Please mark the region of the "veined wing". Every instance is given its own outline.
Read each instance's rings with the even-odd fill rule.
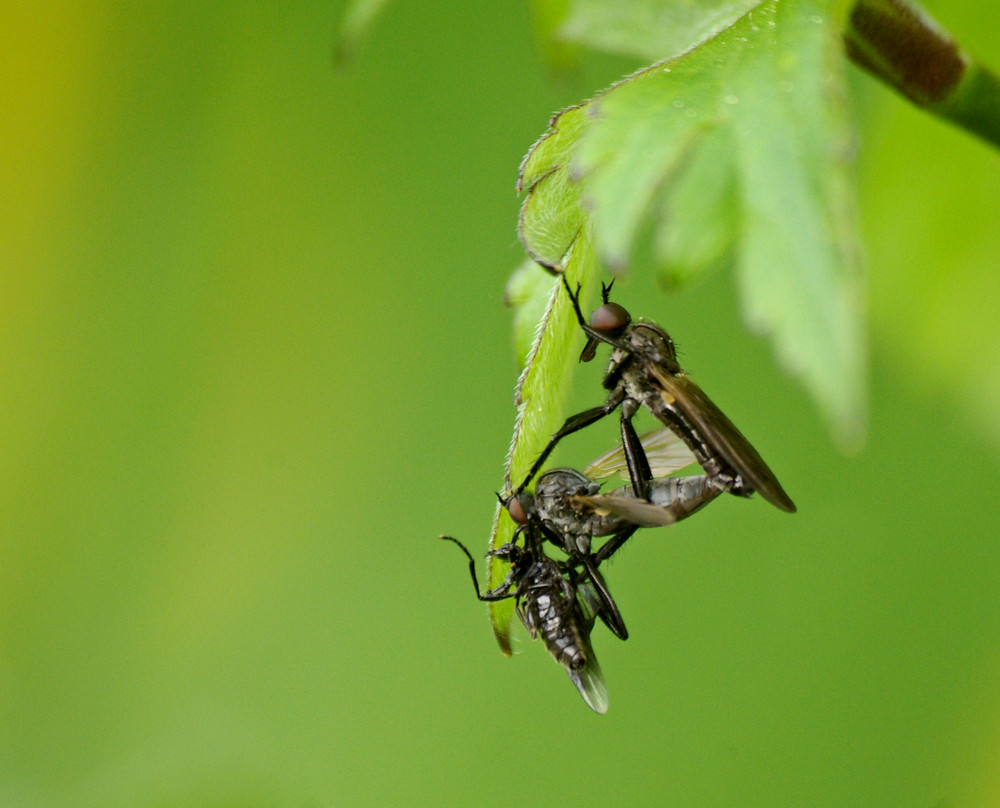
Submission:
[[[629,524],[641,527],[654,527],[672,524],[677,521],[677,517],[671,510],[649,502],[624,496],[598,495],[596,496],[576,496],[569,498],[574,502],[585,506],[599,515],[613,515],[619,517]]]
[[[586,645],[587,663],[578,670],[567,669],[568,674],[589,707],[599,714],[606,714],[609,702],[607,686],[600,666],[588,641]]]
[[[669,374],[652,365],[646,369],[659,384],[665,402],[682,413],[690,422],[703,442],[741,476],[748,487],[760,493],[763,498],[785,512],[796,512],[796,507],[764,460],[737,428],[687,374]]]
[[[577,587],[577,599],[583,621],[580,634],[580,638],[586,663],[582,668],[576,670],[566,667],[567,673],[589,707],[599,714],[607,713],[608,706],[608,693],[605,679],[589,639],[590,630],[599,611],[603,605],[600,597],[591,581],[583,581]]]
[[[642,435],[640,440],[645,451],[653,477],[663,477],[697,462],[692,452],[671,429],[657,429]],[[583,473],[591,479],[601,480],[616,475],[628,480],[628,468],[623,448],[620,443],[613,449],[595,460],[585,468]]]

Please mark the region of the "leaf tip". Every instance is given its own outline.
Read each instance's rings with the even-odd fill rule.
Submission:
[[[513,652],[510,639],[509,623],[501,627],[495,619],[493,625],[494,636],[501,651],[504,655],[509,657],[513,655]]]

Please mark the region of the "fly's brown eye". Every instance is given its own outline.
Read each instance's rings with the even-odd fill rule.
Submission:
[[[512,496],[506,504],[507,509],[512,519],[519,524],[525,524],[527,521],[527,515],[523,507],[517,498]]]
[[[614,336],[618,334],[628,326],[631,320],[630,315],[624,307],[616,303],[606,302],[593,311],[590,320],[590,325],[594,330]]]

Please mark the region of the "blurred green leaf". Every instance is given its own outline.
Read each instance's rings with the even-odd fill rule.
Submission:
[[[732,25],[742,15],[759,4],[759,0],[653,0],[621,0],[611,3],[606,0],[572,0],[568,18],[559,31],[564,38],[598,49],[635,56],[649,60],[659,60],[678,56]]]
[[[758,4],[723,31],[682,55],[639,71],[591,100],[554,117],[549,132],[535,145],[522,165],[521,187],[529,193],[522,208],[521,237],[530,255],[543,264],[557,266],[582,227],[591,227],[598,261],[618,273],[631,264],[644,224],[659,213],[661,219],[654,238],[664,280],[675,284],[735,257],[745,316],[753,330],[770,334],[783,366],[802,379],[843,440],[855,441],[863,431],[864,371],[862,282],[847,169],[850,152],[842,94],[840,41],[829,17],[829,4],[815,0],[774,0]],[[678,215],[677,206],[689,204],[703,181],[706,189],[696,213]],[[660,231],[694,226],[695,236]]]
[[[561,36],[561,27],[565,20],[568,12],[569,0],[531,0],[531,11],[534,34],[539,46],[549,62],[550,67],[559,72],[568,72],[578,65],[578,48]]]
[[[535,269],[521,266],[510,283],[522,291],[528,291],[532,303],[540,294],[545,304],[544,312],[533,332],[532,346],[517,385],[515,400],[518,410],[512,442],[507,461],[506,488],[510,491],[519,484],[535,459],[564,420],[565,399],[583,342],[571,301],[563,290],[561,278],[552,276],[532,262]],[[580,231],[565,257],[564,271],[572,286],[579,282],[584,290],[594,289],[597,283],[598,266],[586,231]],[[513,604],[511,599],[489,603],[495,637],[504,653],[511,654],[509,635]],[[512,540],[515,524],[504,509],[498,506],[494,517],[490,546],[494,549]],[[489,586],[493,588],[503,583],[509,568],[506,563],[490,557],[488,567]]]
[[[339,62],[347,61],[353,56],[364,37],[389,0],[350,0],[341,20],[340,30],[335,41],[335,59]]]
[[[967,53],[916,3],[893,0],[858,0],[851,5],[844,31],[847,52],[851,59],[918,105],[1000,146],[1000,78]],[[563,39],[600,50],[654,60],[677,57],[732,25],[741,15],[759,5],[758,0],[623,0],[614,4],[603,0],[575,0],[558,32]]]

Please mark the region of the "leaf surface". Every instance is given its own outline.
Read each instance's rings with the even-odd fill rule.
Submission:
[[[544,313],[535,330],[516,389],[515,402],[518,411],[511,446],[508,454],[505,486],[507,491],[513,490],[521,481],[554,432],[561,426],[565,409],[565,398],[584,342],[569,298],[562,286],[561,278],[532,265],[518,269],[508,286],[508,295],[513,287],[522,293],[522,307],[537,306],[539,296],[544,300]],[[592,288],[597,284],[598,270],[589,238],[585,231],[577,234],[559,269],[565,272],[571,284],[581,283],[582,288]],[[510,655],[510,624],[514,603],[509,599],[489,603],[495,636],[502,650]],[[503,508],[498,505],[494,517],[489,546],[494,549],[512,540],[516,525]],[[509,570],[508,564],[490,556],[488,563],[488,587],[494,588],[502,584]],[[519,334],[514,339],[520,344],[525,328],[523,324],[515,327]]]
[[[558,114],[522,164],[521,188],[527,192],[521,215],[521,237],[529,253],[543,264],[558,266],[578,233],[589,228],[599,263],[616,273],[628,269],[645,233],[652,229],[653,251],[665,284],[683,284],[716,267],[735,265],[746,321],[753,330],[770,336],[782,365],[803,381],[844,442],[852,443],[863,433],[864,380],[863,285],[848,172],[851,154],[842,86],[840,40],[827,3],[812,0],[757,2],[729,25],[682,54],[638,71],[589,101]]]

